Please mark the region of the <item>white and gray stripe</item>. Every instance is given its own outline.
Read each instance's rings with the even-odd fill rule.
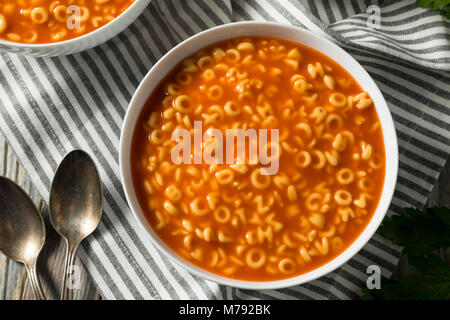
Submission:
[[[367,265],[378,264],[385,276],[390,276],[398,261],[399,249],[377,235],[349,262],[334,272],[305,285],[279,290],[255,292],[224,287],[195,277],[172,263],[152,246],[138,226],[128,208],[119,178],[118,151],[121,124],[129,101],[140,81],[155,62],[168,50],[184,39],[200,31],[220,24],[246,20],[268,20],[294,24],[307,28],[338,43],[359,61],[375,80],[386,98],[394,118],[399,140],[400,154],[399,179],[389,214],[398,213],[406,206],[422,207],[450,153],[450,26],[439,13],[416,8],[414,0],[394,1],[281,0],[153,0],[142,16],[125,31],[105,44],[80,54],[57,58],[31,58],[2,53],[0,64],[0,127],[43,197],[47,198],[53,172],[65,153],[74,148],[83,148],[95,157],[104,183],[105,205],[104,217],[98,230],[82,246],[79,255],[106,299],[349,299],[358,297],[365,285]],[[374,3],[381,8],[381,29],[370,29],[366,24],[368,14],[365,9]]]

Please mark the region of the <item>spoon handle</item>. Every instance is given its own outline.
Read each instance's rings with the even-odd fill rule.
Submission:
[[[36,271],[36,264],[34,261],[34,263],[30,265],[26,265],[26,267],[28,274],[31,286],[36,299],[41,300],[46,300]]]
[[[61,288],[61,300],[72,300],[73,298],[73,292],[72,288],[67,288],[67,279],[70,275],[68,274],[69,268],[70,267],[74,265],[74,262],[79,243],[75,244],[70,244],[72,243],[67,242],[66,255],[64,270],[63,276],[63,280]]]

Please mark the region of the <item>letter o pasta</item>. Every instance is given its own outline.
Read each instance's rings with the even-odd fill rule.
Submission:
[[[46,22],[47,22],[49,15],[47,10],[42,7],[37,7],[33,9],[30,14],[31,21],[37,24],[42,24]]]
[[[229,221],[231,214],[230,210],[226,207],[225,206],[221,206],[214,210],[214,218],[220,223],[226,223]]]
[[[337,204],[344,206],[351,204],[352,200],[352,196],[348,191],[340,189],[341,190],[336,191],[334,198]]]
[[[246,258],[246,262],[249,267],[255,269],[260,268],[265,264],[266,260],[266,255],[264,251],[260,249],[254,248],[247,250]]]
[[[267,188],[270,184],[271,183],[271,179],[269,175],[261,175],[261,169],[256,169],[252,172],[251,177],[251,183],[255,188],[259,189],[263,189]]]
[[[293,259],[287,258],[281,259],[278,265],[280,272],[286,275],[293,274],[291,273],[295,272],[296,266],[296,264]]]
[[[181,95],[177,97],[174,102],[174,109],[182,113],[188,113],[190,112],[192,108],[192,104],[191,99],[188,95]]]
[[[331,94],[329,100],[331,103],[333,105],[337,107],[343,107],[347,104],[347,100],[346,96],[341,93],[336,92]]]
[[[348,168],[344,168],[340,170],[336,173],[336,175],[337,181],[341,184],[347,185],[348,184],[352,183],[354,179],[354,175],[352,170]]]
[[[215,101],[219,100],[223,95],[223,88],[219,85],[214,85],[210,87],[207,92],[207,96],[210,100]]]
[[[230,169],[224,169],[215,173],[216,178],[219,184],[225,185],[226,184],[230,184],[234,179],[234,172]]]
[[[208,214],[210,211],[209,207],[203,203],[201,199],[197,198],[190,203],[190,208],[193,214],[194,213],[195,215],[202,216]]]
[[[311,163],[312,159],[310,155],[307,151],[301,151],[296,155],[295,162],[299,167],[304,168],[308,167]]]
[[[232,116],[232,117],[236,116],[240,114],[241,110],[240,106],[236,103],[232,101],[230,101],[226,103],[224,107],[225,112],[228,116]]]

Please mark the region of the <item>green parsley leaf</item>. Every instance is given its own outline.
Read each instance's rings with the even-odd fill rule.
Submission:
[[[424,276],[412,276],[403,278],[398,281],[392,280],[382,279],[380,290],[373,290],[365,289],[362,298],[364,300],[446,300],[450,298],[450,268],[438,255],[429,255],[418,257],[410,258],[410,263],[414,265]]]
[[[450,209],[442,207],[443,208],[429,208],[422,211],[417,209],[409,208],[405,209],[405,214],[392,216],[392,219],[384,222],[380,228],[380,234],[385,238],[390,240],[400,246],[404,247],[404,253],[410,256],[426,255],[437,249],[450,247]]]
[[[448,300],[450,293],[450,281],[446,282],[442,282],[441,280],[434,277],[409,276],[402,279],[397,283],[388,284],[383,289],[384,299],[397,300]]]
[[[419,272],[427,276],[431,276],[435,278],[440,279],[443,281],[450,281],[450,268],[445,262],[445,261],[435,254],[429,254],[425,256],[408,256],[409,263],[415,267]]]
[[[422,276],[411,276],[396,280],[381,279],[381,290],[373,290],[365,289],[362,298],[364,300],[450,300],[450,266],[437,255],[431,252],[444,248],[450,248],[450,209],[443,207],[435,207],[422,210],[410,208],[405,209],[405,214],[393,216],[389,221],[385,221],[380,228],[381,235],[400,246],[404,247],[403,252],[407,254],[409,263],[415,267]]]
[[[417,0],[417,5],[424,8],[428,8],[432,10],[438,10],[442,11],[445,15],[447,19],[450,19],[450,0]]]

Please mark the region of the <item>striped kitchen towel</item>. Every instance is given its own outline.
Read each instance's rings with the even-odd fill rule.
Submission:
[[[348,299],[358,297],[365,286],[367,265],[379,265],[384,276],[389,277],[398,262],[399,249],[377,235],[350,261],[334,272],[304,285],[274,291],[247,291],[222,286],[197,278],[171,262],[153,247],[134,219],[127,205],[119,176],[118,151],[121,126],[127,106],[139,82],[157,60],[180,41],[200,31],[221,24],[245,20],[268,20],[298,25],[336,42],[360,62],[376,81],[387,101],[394,118],[399,141],[400,165],[398,182],[389,214],[400,213],[403,206],[423,207],[450,152],[450,26],[439,13],[418,8],[413,0],[398,1],[282,0],[153,0],[142,16],[124,32],[105,44],[79,54],[56,58],[31,58],[2,52],[0,62],[0,127],[44,199],[48,199],[48,193],[55,168],[65,154],[76,147],[86,150],[96,159],[104,184],[104,217],[97,231],[82,244],[79,254],[103,296],[108,299],[180,299],[237,299],[260,298],[293,299]]]

